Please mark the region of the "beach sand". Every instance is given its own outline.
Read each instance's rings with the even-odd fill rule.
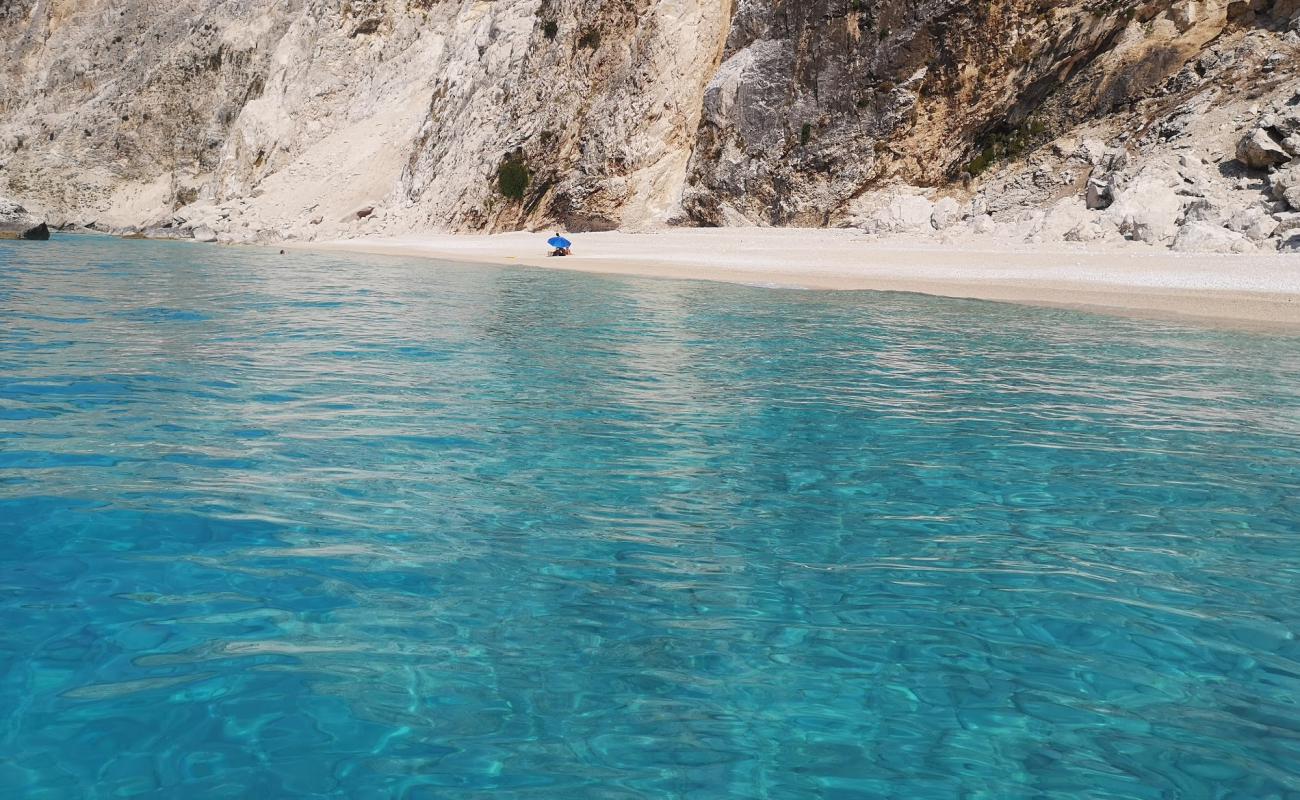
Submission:
[[[1240,255],[1180,254],[1147,246],[1029,245],[986,238],[939,244],[932,240],[868,237],[855,230],[748,228],[672,229],[644,233],[612,232],[573,235],[575,253],[567,258],[548,258],[545,242],[551,232],[502,234],[492,236],[427,234],[295,244],[297,248],[415,257],[478,264],[518,265],[609,274],[720,281],[765,286],[816,289],[896,291],[1087,310],[1120,315],[1178,319],[1227,327],[1300,332],[1300,254]]]

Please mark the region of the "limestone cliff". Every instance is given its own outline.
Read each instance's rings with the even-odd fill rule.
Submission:
[[[699,120],[702,91],[720,56],[730,9],[719,0],[463,0],[290,0],[273,4],[231,0],[29,0],[5,7],[0,38],[6,71],[0,84],[0,160],[9,192],[74,218],[133,225],[190,206],[219,209],[213,224],[299,235],[348,233],[361,216],[369,228],[427,226],[456,229],[507,228],[557,216],[575,227],[606,227],[664,219],[678,199]],[[498,168],[514,158],[529,172],[527,194],[518,202],[499,194]]]
[[[147,227],[151,235],[189,236],[197,228],[225,241],[331,237],[418,229],[495,230],[560,224],[575,230],[672,224],[858,225],[875,232],[1001,226],[1019,236],[1125,236],[1168,246],[1190,222],[1240,234],[1254,246],[1285,246],[1289,217],[1266,235],[1233,230],[1247,217],[1291,215],[1283,173],[1300,152],[1281,125],[1259,122],[1270,108],[1285,116],[1300,86],[1299,0],[591,0],[3,0],[0,4],[0,191],[68,222]],[[1157,186],[1175,227],[1134,222],[1126,203]],[[1238,154],[1237,142],[1251,135],[1286,158]]]

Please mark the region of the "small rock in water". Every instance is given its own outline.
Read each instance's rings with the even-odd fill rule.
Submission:
[[[49,240],[50,234],[46,222],[33,215],[17,202],[0,196],[0,239]]]

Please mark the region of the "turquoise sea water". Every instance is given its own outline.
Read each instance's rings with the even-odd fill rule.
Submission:
[[[1300,792],[1300,340],[984,303],[885,294],[808,292],[65,236],[0,246],[0,793],[13,798],[1108,798],[1285,800]]]

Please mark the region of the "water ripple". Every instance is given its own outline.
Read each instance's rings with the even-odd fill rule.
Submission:
[[[0,693],[0,786],[9,797],[920,798],[1285,798],[1300,795],[1300,340],[908,295],[808,292],[59,236],[45,247],[0,243]]]

